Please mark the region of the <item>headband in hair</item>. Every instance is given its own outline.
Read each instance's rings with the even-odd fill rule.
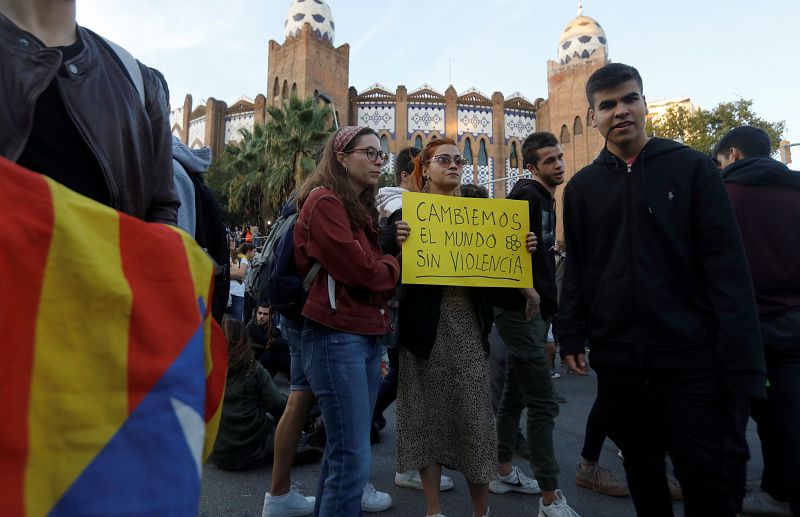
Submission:
[[[334,152],[342,152],[358,133],[367,128],[359,126],[345,126],[339,130],[334,139]]]

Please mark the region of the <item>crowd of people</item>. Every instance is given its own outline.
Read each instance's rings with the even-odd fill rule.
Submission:
[[[377,184],[386,156],[373,129],[356,126],[339,127],[324,144],[316,170],[297,191],[298,218],[293,230],[295,264],[300,275],[310,279],[301,317],[291,319],[254,299],[248,307],[245,283],[257,250],[249,227],[221,271],[229,271],[229,295],[223,329],[229,345],[227,387],[213,460],[222,469],[239,470],[272,463],[272,478],[263,505],[263,517],[306,515],[345,517],[390,508],[391,496],[370,484],[372,443],[386,424],[383,412],[396,400],[395,484],[422,490],[420,515],[445,517],[439,493],[454,486],[441,467],[460,472],[468,485],[473,517],[489,516],[488,492],[538,494],[538,516],[577,517],[562,491],[552,437],[560,399],[553,386],[554,340],[568,371],[579,374],[597,373],[597,397],[587,418],[584,447],[576,460],[576,485],[612,496],[630,496],[638,516],[672,515],[672,498],[683,499],[686,516],[800,515],[800,231],[791,223],[800,217],[800,176],[771,158],[770,138],[756,127],[736,127],[720,140],[709,157],[680,144],[646,135],[643,80],[634,67],[612,62],[596,71],[585,85],[591,120],[606,142],[598,158],[574,176],[563,191],[564,243],[556,241],[557,188],[564,182],[564,154],[554,134],[532,133],[522,145],[524,166],[532,178],[519,180],[507,197],[528,202],[530,232],[520,236],[530,256],[534,285],[519,289],[403,284],[400,272],[404,243],[415,230],[402,218],[403,191],[443,196],[487,197],[485,188],[462,184],[465,159],[455,141],[445,138],[398,153],[395,187],[378,192]],[[2,156],[43,174],[88,197],[142,220],[176,225],[179,221],[180,182],[173,167],[165,88],[159,74],[139,64],[140,87],[113,44],[75,24],[75,2],[32,2],[0,1],[0,85],[7,97],[0,115]],[[745,494],[745,471],[749,455],[744,430],[752,411],[761,441],[764,469],[759,491]],[[321,461],[316,496],[305,496],[291,486],[291,465]],[[599,465],[600,448],[607,437],[619,448],[627,480],[618,479]],[[494,331],[506,347],[501,368],[493,368],[489,337]],[[533,478],[511,461],[523,442]],[[272,381],[279,372],[290,380],[288,398]],[[207,165],[205,156],[185,156],[182,169],[191,172],[194,162]],[[381,362],[385,346],[389,351],[388,371],[382,377]],[[521,436],[518,420],[527,409],[526,434]],[[674,477],[666,473],[667,456],[674,467]]]

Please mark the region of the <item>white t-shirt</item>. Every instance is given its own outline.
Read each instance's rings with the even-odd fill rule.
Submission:
[[[241,280],[230,279],[230,293],[232,296],[245,297],[245,280]],[[245,258],[240,258],[240,266],[244,265],[248,267],[248,272],[245,274],[249,273],[249,261]]]

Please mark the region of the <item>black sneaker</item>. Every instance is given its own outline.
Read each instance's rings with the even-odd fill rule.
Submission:
[[[298,445],[295,454],[292,465],[297,466],[317,463],[323,458],[323,451],[320,449],[306,444],[301,441]]]

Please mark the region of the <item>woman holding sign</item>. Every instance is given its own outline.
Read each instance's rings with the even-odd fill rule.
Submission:
[[[460,471],[468,483],[475,517],[487,515],[488,483],[496,477],[497,458],[494,419],[489,397],[488,337],[493,321],[491,290],[486,288],[432,285],[404,284],[399,306],[400,376],[398,385],[396,471],[419,470],[425,495],[427,515],[442,517],[439,496],[439,485],[442,465]],[[414,178],[419,191],[446,196],[460,196],[460,187],[465,160],[452,139],[438,139],[431,142],[415,160]],[[400,251],[389,247],[393,240],[403,241],[413,229],[403,220],[396,225],[396,239],[384,238],[385,251]],[[535,237],[530,233],[527,242],[529,250],[535,249]]]
[[[326,517],[361,516],[362,492],[369,479],[371,454],[369,438],[372,413],[379,386],[383,336],[390,325],[387,303],[399,277],[399,264],[393,256],[382,254],[378,238],[378,214],[375,203],[376,187],[385,156],[374,130],[350,125],[335,132],[325,146],[317,169],[301,188],[298,197],[299,216],[294,228],[294,255],[299,274],[304,277],[319,264],[319,270],[313,278],[302,313],[305,318],[300,344],[303,369],[321,408],[327,433],[327,446],[318,484],[315,515]]]

